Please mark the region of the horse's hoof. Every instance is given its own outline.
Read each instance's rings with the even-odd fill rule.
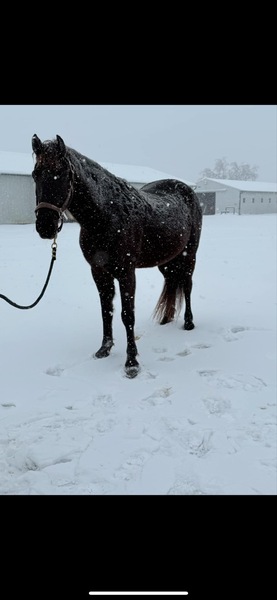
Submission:
[[[186,330],[191,330],[195,327],[193,322],[190,322],[186,323],[185,321],[184,328]]]
[[[173,316],[172,318],[166,317],[162,317],[164,318],[160,321],[160,325],[164,325],[173,322],[171,321],[175,321],[174,320]]]
[[[138,365],[134,366],[125,367],[125,372],[127,377],[131,379],[137,376],[140,370],[140,366]]]
[[[101,358],[109,356],[110,353],[110,349],[103,347],[105,348],[100,348],[94,355],[95,358]]]

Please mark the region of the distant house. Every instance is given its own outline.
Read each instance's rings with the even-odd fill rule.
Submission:
[[[34,209],[35,207],[35,197],[34,184],[31,174],[34,167],[34,160],[31,154],[0,151],[0,224],[16,224],[34,223],[35,219]],[[106,163],[98,161],[104,168],[113,173],[118,177],[124,179],[138,189],[143,185],[152,181],[164,179],[168,178],[173,179],[178,179],[195,188],[195,183],[188,181],[148,167],[118,164]]]
[[[277,213],[277,187],[276,183],[253,181],[245,181],[221,179],[203,178],[197,182],[195,190],[202,206],[203,214],[211,214],[231,212],[241,215],[246,214]]]

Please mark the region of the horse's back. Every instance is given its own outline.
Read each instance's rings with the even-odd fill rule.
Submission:
[[[156,203],[161,201],[160,206],[166,201],[173,200],[176,208],[180,207],[181,212],[186,211],[191,215],[192,221],[195,227],[201,228],[202,220],[202,212],[199,200],[193,189],[182,181],[174,179],[165,179],[151,182],[142,186],[139,191],[147,198],[150,203],[152,202]]]
[[[152,197],[163,199],[167,199],[171,197],[177,200],[184,202],[188,205],[194,205],[200,208],[199,200],[192,188],[183,182],[179,180],[175,179],[166,179],[162,180],[159,180],[148,183],[142,186],[139,191],[151,198]]]
[[[180,186],[184,188],[184,192],[186,189],[187,191],[192,190],[189,186],[179,180],[175,179],[165,179],[161,180],[157,180],[143,185],[139,190],[148,193],[153,193],[166,194],[171,193],[180,188]]]

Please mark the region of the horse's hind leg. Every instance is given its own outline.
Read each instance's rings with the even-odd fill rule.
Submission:
[[[166,324],[173,320],[180,310],[184,297],[185,299],[184,330],[190,330],[194,328],[193,317],[191,307],[192,275],[194,271],[196,258],[196,252],[188,245],[185,251],[167,264],[158,267],[165,279],[164,287],[156,308],[154,313],[160,320],[160,324]]]
[[[184,317],[184,329],[189,330],[194,328],[193,317],[191,307],[192,276],[195,268],[196,258],[196,254],[198,246],[199,238],[194,238],[188,244],[186,248],[181,257],[182,265],[182,273],[181,277],[183,289],[184,292],[186,305]]]
[[[189,244],[186,250],[186,255],[182,258],[184,258],[183,269],[183,287],[185,298],[185,305],[186,305],[184,317],[184,330],[192,330],[195,326],[193,322],[193,316],[191,308],[191,302],[192,280],[192,276],[195,268],[196,258],[196,250],[192,249]]]
[[[103,326],[103,338],[101,346],[95,354],[95,357],[100,358],[107,357],[110,353],[113,343],[112,323],[113,315],[113,300],[115,293],[114,278],[110,275],[98,268],[92,267],[91,271],[99,293],[101,305]]]

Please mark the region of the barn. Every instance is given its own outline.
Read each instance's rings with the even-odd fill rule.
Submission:
[[[195,190],[202,206],[203,214],[211,214],[231,212],[241,215],[246,214],[277,213],[277,183],[254,181],[245,181],[207,178],[203,178],[197,182]]]
[[[34,160],[31,154],[0,151],[0,224],[19,224],[34,223],[35,219],[34,209],[35,205],[35,194],[34,183],[31,174],[34,167]],[[98,161],[102,166],[119,177],[124,179],[138,189],[143,185],[152,181],[169,178],[175,180],[175,176],[147,167],[131,165],[116,164]],[[188,185],[195,187],[195,183],[183,179],[177,178]]]

